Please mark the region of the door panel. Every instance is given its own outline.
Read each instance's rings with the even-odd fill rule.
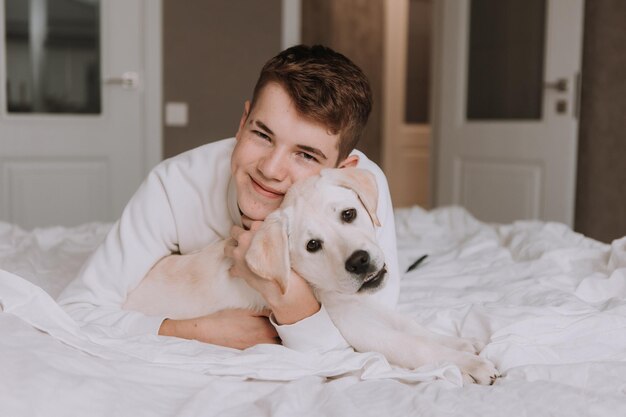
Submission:
[[[81,161],[45,159],[37,161],[32,159],[7,161],[3,165],[3,200],[8,204],[3,208],[10,218],[17,219],[20,224],[31,225],[44,224],[53,225],[64,224],[67,218],[78,224],[108,217],[107,208],[110,204],[110,188],[107,182],[109,165],[106,160]],[[65,204],[69,200],[73,204]]]
[[[455,200],[464,202],[466,208],[473,213],[479,213],[490,221],[504,223],[509,222],[513,219],[521,219],[538,218],[540,213],[541,183],[543,175],[541,165],[496,162],[492,160],[484,160],[458,159],[455,168],[459,186],[455,193]],[[492,204],[492,195],[499,196],[498,204]]]

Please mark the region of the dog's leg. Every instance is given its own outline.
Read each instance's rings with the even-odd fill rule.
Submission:
[[[443,335],[439,334],[426,328],[413,319],[397,314],[393,314],[394,312],[390,312],[396,317],[391,319],[395,321],[396,326],[399,330],[407,332],[421,338],[432,340],[434,342],[452,349],[473,354],[478,354],[484,348],[484,343],[476,339],[472,339]]]
[[[357,350],[362,352],[375,351],[384,355],[391,363],[404,367],[413,369],[430,363],[449,362],[456,364],[461,370],[465,383],[491,384],[499,374],[492,363],[472,353],[454,349],[439,342],[443,340],[449,342],[448,338],[435,334],[420,326],[409,318],[381,306],[369,300],[345,297],[340,299],[324,300],[324,304],[335,324],[349,344]]]

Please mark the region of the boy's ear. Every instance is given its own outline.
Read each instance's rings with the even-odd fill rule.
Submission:
[[[250,101],[246,100],[244,104],[244,110],[240,120],[239,127],[236,136],[238,138],[244,127],[250,112]]]
[[[289,256],[288,238],[287,231],[287,220],[285,215],[276,216],[275,214],[266,219],[261,227],[253,237],[245,257],[246,262],[251,271],[263,278],[276,281],[284,294],[287,289],[289,275],[291,268]]]
[[[338,164],[337,168],[354,168],[358,165],[359,159],[358,155],[350,155]]]

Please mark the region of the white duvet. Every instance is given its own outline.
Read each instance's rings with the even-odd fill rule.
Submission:
[[[79,328],[53,300],[108,230],[108,225],[93,224],[71,229],[53,228],[26,232],[2,222],[0,228],[0,416],[247,416],[266,415],[289,416],[409,416],[626,416],[626,237],[607,246],[575,233],[559,223],[519,222],[509,225],[489,225],[478,222],[460,208],[451,207],[427,212],[416,207],[396,211],[401,271],[422,255],[429,255],[423,263],[402,278],[399,309],[438,332],[480,338],[487,345],[482,353],[496,364],[504,376],[492,387],[472,386],[460,387],[460,375],[455,366],[443,362],[412,371],[390,366],[380,355],[346,350],[317,355],[294,352],[280,346],[258,346],[242,352],[189,341],[151,336],[130,339],[112,338],[96,328]]]

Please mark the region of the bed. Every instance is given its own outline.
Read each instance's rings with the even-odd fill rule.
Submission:
[[[303,354],[278,346],[259,345],[244,352],[190,341],[153,336],[113,339],[94,329],[81,329],[57,305],[54,299],[107,232],[109,224],[89,224],[72,228],[46,228],[27,232],[9,223],[0,224],[0,416],[302,416],[317,415],[340,416],[621,416],[626,415],[626,237],[605,245],[576,233],[562,224],[526,221],[503,225],[481,223],[460,207],[446,207],[428,211],[415,207],[395,210],[401,271],[426,254],[424,261],[402,277],[399,309],[440,333],[478,338],[486,344],[482,354],[494,362],[503,375],[493,386],[460,386],[461,376],[455,365],[436,363],[412,371],[391,366],[379,354],[348,351]]]

